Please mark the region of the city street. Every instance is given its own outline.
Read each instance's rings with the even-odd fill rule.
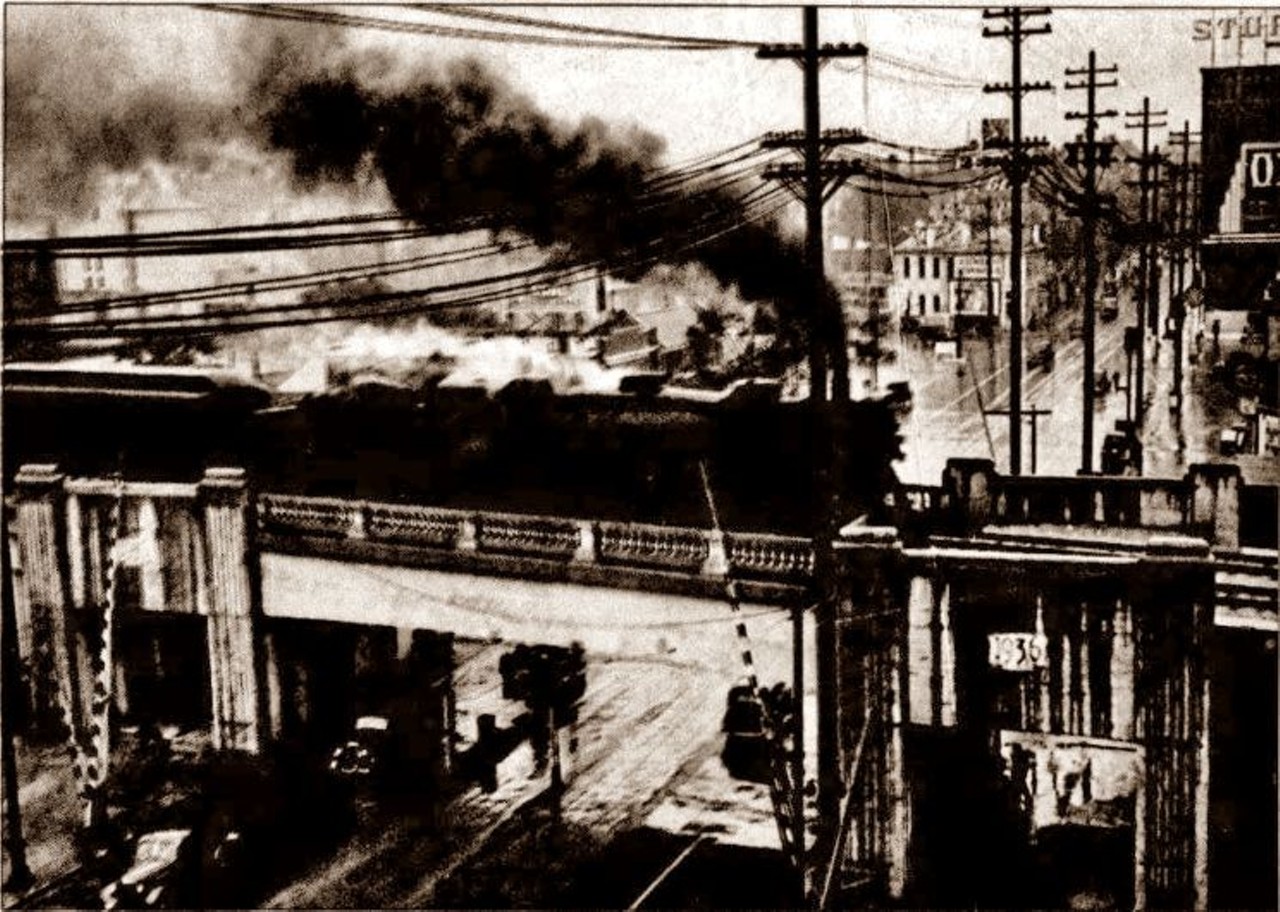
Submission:
[[[911,384],[914,405],[902,428],[904,457],[895,467],[903,483],[937,485],[948,457],[993,458],[998,471],[1008,472],[1009,418],[1005,415],[983,415],[984,411],[1009,409],[1009,364],[1006,335],[993,339],[963,338],[960,359],[940,356],[911,336],[893,335],[896,362],[880,369],[881,384],[903,378]],[[1055,357],[1051,367],[1023,367],[1023,473],[1073,475],[1080,469],[1082,411],[1083,341],[1068,335],[1063,314],[1054,344]],[[1098,372],[1118,373],[1124,381],[1123,321],[1097,324],[1096,363]],[[1095,398],[1094,445],[1094,471],[1098,471],[1103,438],[1125,414],[1124,392],[1113,390]],[[1047,333],[1028,332],[1024,334],[1024,357],[1035,351],[1048,337]],[[870,372],[865,366],[854,367],[854,389],[862,387]],[[1030,412],[1039,409],[1052,413],[1038,418],[1033,452]]]
[[[390,804],[376,809],[354,835],[266,901],[270,908],[336,908],[547,905],[563,890],[608,891],[589,904],[625,905],[633,899],[623,882],[586,880],[574,873],[580,865],[609,865],[593,861],[617,839],[640,829],[649,833],[714,832],[719,844],[754,849],[776,849],[778,838],[766,787],[731,780],[719,759],[720,727],[728,687],[739,678],[731,617],[726,605],[724,625],[664,628],[653,653],[588,657],[588,684],[578,723],[571,730],[576,749],[566,753],[565,786],[558,824],[554,825],[546,773],[535,773],[527,743],[500,766],[498,791],[489,795],[474,787],[454,798],[435,823]],[[479,712],[496,712],[502,725],[520,705],[501,700],[497,658],[509,645],[458,642],[459,729],[466,735]],[[752,618],[748,621],[764,680],[776,680],[789,666],[789,625],[785,614]],[[702,644],[719,636],[725,642],[719,664]],[[660,848],[651,875],[662,868]]]

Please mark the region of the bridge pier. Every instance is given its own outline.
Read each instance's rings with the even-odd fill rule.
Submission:
[[[1153,538],[1144,551],[1121,558],[1066,560],[1041,554],[903,548],[892,529],[847,529],[837,543],[843,609],[840,666],[841,762],[854,803],[844,858],[846,880],[871,872],[886,899],[924,902],[1060,904],[1095,874],[1053,867],[1071,858],[1062,839],[1091,838],[1112,897],[1127,905],[1202,908],[1208,905],[1208,682],[1206,644],[1213,625],[1213,574],[1205,541],[1179,537]],[[983,857],[981,833],[1031,854],[1023,869],[1039,873],[992,888],[1012,862]],[[975,851],[972,863],[948,865],[937,856]],[[934,895],[929,888],[945,882],[959,894]],[[1039,857],[1034,851],[1036,833],[1044,833]]]
[[[256,555],[249,546],[249,506],[243,469],[210,468],[197,487],[204,528],[206,596],[203,607],[207,617],[207,626],[213,744],[216,749],[259,753],[269,730],[265,654],[261,642],[261,595],[251,576]]]
[[[27,666],[30,688],[38,719],[58,716],[71,738],[83,730],[87,702],[79,684],[82,665],[68,608],[66,557],[64,477],[55,465],[35,464],[23,466],[14,478],[13,538],[23,577],[14,581],[18,628],[29,632],[29,636],[19,635],[19,641],[30,643],[30,654],[20,656]]]

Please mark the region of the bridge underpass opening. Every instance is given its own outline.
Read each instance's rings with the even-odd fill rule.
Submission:
[[[1277,896],[1277,633],[1219,627],[1214,630],[1211,689],[1212,725],[1210,736],[1212,774],[1210,780],[1210,905],[1214,908],[1275,908]]]
[[[424,630],[320,621],[273,618],[266,620],[268,667],[267,689],[272,735],[279,743],[297,748],[314,757],[323,758],[355,733],[357,720],[374,716],[386,719],[404,759],[424,784],[438,784],[451,768],[455,709],[453,684],[454,646],[452,636]]]
[[[267,619],[290,619],[446,631],[461,639],[564,646],[581,643],[590,655],[617,657],[655,657],[715,672],[731,681],[742,674],[741,648],[734,634],[737,620],[745,620],[751,637],[754,663],[763,682],[790,681],[792,662],[792,630],[789,606],[743,603],[741,619],[733,615],[724,599],[570,583],[530,581],[525,579],[311,557],[266,553],[261,556],[263,607]]]
[[[208,731],[211,723],[211,703],[206,618],[198,615],[148,611],[134,608],[117,611],[114,622],[113,645],[115,672],[113,699],[118,724],[125,726],[152,727],[173,727],[183,732]],[[86,642],[83,655],[92,647]]]
[[[1122,703],[1133,689],[1122,673],[1113,694],[1114,637],[1120,588],[1114,581],[1098,579],[1055,587],[1019,576],[993,581],[989,574],[957,572],[947,577],[930,607],[935,617],[913,619],[912,627],[933,640],[925,652],[937,652],[944,637],[951,641],[938,657],[912,662],[910,676],[934,680],[913,682],[913,697],[943,686],[953,688],[946,708],[912,704],[904,747],[907,781],[912,797],[910,871],[917,889],[911,900],[924,904],[1062,907],[1085,900],[1120,908],[1132,907],[1134,894],[1135,818],[1143,757],[1121,710],[1113,717],[1113,695]],[[1124,667],[1127,646],[1121,643],[1119,658]]]
[[[587,688],[580,719],[569,735],[580,747],[569,759],[566,815],[605,829],[642,824],[675,832],[706,814],[723,826],[722,842],[776,849],[777,835],[766,792],[748,799],[749,815],[720,806],[742,783],[730,779],[721,762],[722,722],[729,688],[744,678],[743,647],[735,631],[739,619],[748,625],[753,662],[763,685],[791,682],[793,626],[790,605],[746,603],[738,616],[719,598],[436,570],[265,552],[261,558],[264,614],[269,625],[380,625],[448,631],[455,636],[456,729],[459,751],[469,748],[481,714],[494,714],[499,728],[507,728],[527,707],[502,698],[498,659],[516,644],[567,646],[581,642],[587,658]],[[694,778],[654,806],[651,800],[683,769]],[[807,726],[809,778],[816,774],[816,726]],[[807,618],[804,637],[805,663],[814,669],[812,618]],[[806,691],[807,712],[814,718],[815,676],[808,675]]]

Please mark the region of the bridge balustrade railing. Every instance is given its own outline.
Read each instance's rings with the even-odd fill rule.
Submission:
[[[802,537],[750,532],[728,532],[721,535],[709,529],[455,509],[330,498],[264,493],[258,497],[259,528],[270,535],[353,539],[442,550],[525,556],[578,562],[679,571],[693,574],[722,573],[726,564],[732,573],[754,578],[796,580],[812,575],[813,559],[811,543]]]
[[[598,556],[603,562],[633,564],[675,569],[693,573],[701,572],[711,555],[710,534],[705,530],[654,525],[614,522],[599,522],[598,527]]]
[[[1186,480],[1131,477],[1004,477],[995,480],[992,492],[990,522],[1001,523],[1085,525],[1104,524],[1113,526],[1176,529],[1186,526],[1191,492]]]
[[[368,538],[396,543],[452,549],[456,547],[463,534],[463,522],[467,514],[463,511],[392,504],[369,504],[364,507],[366,518],[365,530]]]
[[[734,572],[749,576],[784,577],[807,577],[813,573],[813,550],[810,542],[804,538],[763,533],[727,533],[726,538],[727,561]]]
[[[474,515],[477,550],[487,552],[525,554],[569,560],[580,554],[584,543],[582,523],[578,520],[514,514],[480,513]]]
[[[283,495],[263,495],[258,500],[258,518],[260,527],[267,532],[312,535],[331,537],[348,537],[354,529],[363,528],[363,502],[338,498],[306,497]]]

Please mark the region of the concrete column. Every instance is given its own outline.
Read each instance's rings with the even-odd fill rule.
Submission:
[[[1079,691],[1080,734],[1088,736],[1096,734],[1092,727],[1093,716],[1090,683],[1090,669],[1089,656],[1091,640],[1089,626],[1089,609],[1087,603],[1082,603],[1080,614]]]
[[[709,531],[708,550],[708,555],[701,569],[702,576],[723,577],[729,573],[729,564],[724,535],[722,531],[718,529]]]
[[[1063,732],[1069,734],[1078,734],[1075,728],[1075,705],[1073,701],[1073,662],[1071,637],[1069,631],[1061,634],[1061,646],[1062,656],[1060,689],[1062,710],[1062,724]]]
[[[199,495],[204,514],[206,600],[208,647],[212,701],[213,741],[215,748],[258,753],[263,745],[260,696],[263,685],[261,681],[259,614],[258,598],[251,581],[248,533],[248,504],[243,469],[209,469],[199,485]]]
[[[597,559],[597,541],[595,524],[589,520],[581,520],[577,522],[579,534],[579,543],[572,558],[574,563],[595,563]]]
[[[909,582],[907,653],[908,682],[907,695],[908,717],[912,723],[923,725],[941,725],[940,689],[942,676],[939,653],[937,646],[940,641],[940,622],[936,615],[935,585],[933,580],[922,576],[913,576]]]
[[[1207,634],[1212,634],[1212,608],[1207,609],[1199,603],[1194,606],[1193,616],[1198,627],[1196,642],[1200,652],[1192,666],[1200,670],[1198,682],[1195,674],[1187,674],[1190,682],[1185,695],[1189,703],[1199,702],[1198,712],[1190,712],[1189,716],[1196,721],[1199,731],[1194,733],[1197,741],[1196,776],[1194,792],[1194,840],[1195,854],[1193,870],[1194,896],[1194,908],[1199,909],[1210,909],[1209,875],[1211,726],[1211,695],[1207,645],[1204,641]]]
[[[1135,712],[1134,697],[1134,660],[1133,625],[1131,609],[1126,600],[1118,599],[1115,606],[1110,670],[1111,688],[1111,738],[1124,741],[1135,741],[1134,716]]]
[[[937,610],[940,624],[941,710],[942,718],[941,724],[946,727],[954,727],[957,723],[957,703],[955,685],[956,662],[954,636],[952,631],[950,601],[950,584],[943,582],[936,596],[938,600]]]
[[[15,589],[22,586],[22,595],[14,597],[17,604],[27,606],[34,650],[31,685],[39,703],[46,705],[51,697],[57,700],[69,735],[74,740],[82,730],[87,708],[79,681],[76,641],[69,623],[67,601],[63,477],[55,465],[24,465],[15,476],[14,533],[23,571],[21,579],[14,579]]]
[[[1147,906],[1147,871],[1146,867],[1147,851],[1147,789],[1146,780],[1149,774],[1145,749],[1140,753],[1140,781],[1136,784],[1134,818],[1134,896],[1133,909],[1144,910]]]
[[[905,893],[907,877],[907,856],[910,839],[910,809],[905,767],[903,736],[903,699],[902,636],[898,634],[888,648],[890,707],[889,715],[890,729],[886,753],[886,769],[888,808],[885,833],[888,895],[892,900],[900,900]]]
[[[1048,642],[1045,631],[1043,603],[1043,595],[1037,592],[1036,599],[1035,634],[1044,645],[1043,649],[1046,660],[1043,666],[1036,669],[1035,673],[1038,686],[1039,706],[1039,731],[1046,734],[1051,732],[1052,726],[1051,713],[1052,703],[1051,680],[1049,662]]]
[[[1239,547],[1239,503],[1241,476],[1239,467],[1233,464],[1197,464],[1190,467],[1187,476],[1192,488],[1189,522],[1196,527],[1193,531],[1205,530],[1209,535],[1211,544],[1220,548],[1234,549]]]

